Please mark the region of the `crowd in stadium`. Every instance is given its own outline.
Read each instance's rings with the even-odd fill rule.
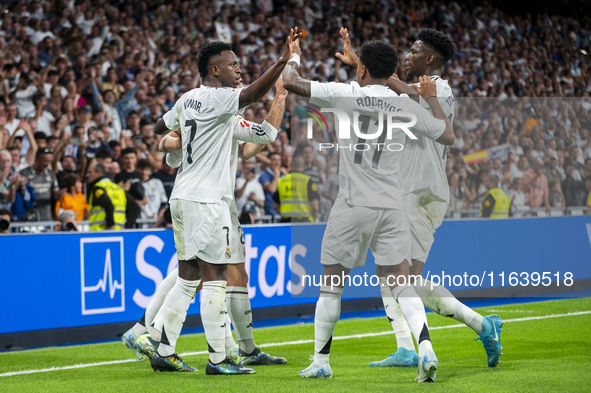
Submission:
[[[589,15],[575,18],[541,15],[535,17],[507,15],[495,8],[396,0],[335,2],[252,0],[204,1],[133,1],[112,5],[105,1],[3,1],[0,14],[0,205],[9,211],[13,221],[61,221],[61,226],[88,218],[87,167],[100,162],[114,181],[124,189],[128,200],[126,228],[133,228],[138,218],[155,220],[155,226],[167,226],[166,204],[175,179],[175,169],[168,166],[157,148],[160,137],[153,133],[154,124],[184,92],[201,85],[196,61],[201,45],[212,40],[230,41],[241,62],[243,82],[247,86],[276,61],[292,25],[303,29],[301,75],[317,81],[354,81],[355,71],[333,55],[343,47],[338,28],[347,26],[355,49],[368,39],[386,40],[399,51],[398,77],[405,79],[404,59],[420,28],[431,27],[452,35],[457,51],[442,73],[456,95],[456,143],[448,152],[447,170],[451,191],[450,210],[477,209],[486,190],[482,182],[484,175],[494,175],[516,204],[515,215],[523,215],[529,207],[563,208],[586,205],[591,188],[590,21]],[[319,154],[317,144],[335,138],[330,132],[316,134],[313,141],[307,140],[303,129],[293,130],[291,116],[293,108],[288,104],[279,136],[251,161],[239,166],[236,189],[238,209],[255,217],[276,216],[269,184],[290,171],[292,155],[303,155],[306,173],[317,183],[321,195],[319,220],[325,219],[338,192],[337,154]],[[511,153],[468,166],[462,157],[502,144],[509,144]],[[273,100],[272,91],[262,102],[251,105],[243,115],[246,120],[262,123]]]

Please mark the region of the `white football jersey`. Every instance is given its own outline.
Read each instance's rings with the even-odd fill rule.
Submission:
[[[354,81],[350,84],[312,82],[310,102],[324,108],[334,108],[342,110],[349,115],[350,129],[350,139],[343,139],[339,134],[338,116],[335,116],[340,157],[339,188],[339,197],[343,197],[351,205],[391,209],[403,209],[402,188],[400,182],[400,172],[402,157],[400,149],[404,146],[406,135],[401,129],[395,128],[392,133],[392,139],[387,139],[385,119],[380,137],[369,140],[358,138],[354,132],[353,115],[354,110],[361,114],[358,119],[358,128],[361,134],[375,134],[378,130],[378,117],[380,112],[385,112],[390,115],[400,112],[414,113],[418,122],[408,129],[414,133],[419,133],[434,140],[440,137],[445,130],[445,121],[433,118],[420,104],[404,95],[400,96],[385,86],[371,85],[362,87]]]
[[[418,139],[414,140],[407,138],[404,149],[402,153],[403,158],[402,162],[401,175],[402,187],[405,193],[422,192],[429,191],[443,201],[449,203],[450,194],[448,181],[446,174],[446,164],[447,146],[438,143],[431,139],[419,137]],[[436,84],[437,94],[439,102],[445,114],[453,125],[454,116],[454,98],[450,87],[447,81],[442,79],[438,76],[432,76],[431,78]],[[423,98],[419,98],[419,104],[431,113],[429,105]]]
[[[163,117],[164,121],[168,129],[172,130],[181,129],[182,143],[182,163],[183,169],[177,176],[170,199],[180,199],[204,203],[213,203],[225,198],[233,199],[233,183],[234,177],[230,173],[230,159],[232,147],[233,130],[235,125],[235,117],[239,112],[239,97],[241,89],[223,88],[214,88],[205,86],[186,92]]]

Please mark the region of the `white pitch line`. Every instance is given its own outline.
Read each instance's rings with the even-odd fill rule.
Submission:
[[[126,359],[122,360],[108,361],[75,365],[32,370],[23,370],[19,371],[2,373],[0,377],[20,375],[64,370],[84,368],[107,365],[126,363],[138,361],[137,359]],[[560,314],[555,314],[543,316],[536,316],[510,319],[504,320],[505,323],[512,322],[517,322],[574,316],[591,314],[591,310]],[[358,334],[354,335],[333,337],[333,340],[343,340],[357,338],[362,338],[380,336],[393,334],[393,331],[384,331],[382,332]],[[315,343],[312,338],[307,340],[300,340],[274,343],[260,344],[259,347],[269,347],[304,344]],[[464,323],[444,326],[433,327],[429,329],[430,331],[437,330],[465,327]],[[180,353],[180,356],[188,356],[203,355],[209,353],[206,351],[201,351],[197,352]]]

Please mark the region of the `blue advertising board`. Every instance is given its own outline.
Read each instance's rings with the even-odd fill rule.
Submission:
[[[134,321],[141,317],[157,287],[177,263],[172,230],[153,230],[97,233],[68,233],[0,236],[0,255],[2,299],[0,303],[0,334],[95,325]],[[447,221],[439,228],[425,271],[431,274],[481,276],[480,288],[507,286],[510,272],[549,272],[562,274],[549,278],[564,280],[564,272],[570,272],[574,280],[591,279],[591,216],[538,219]],[[318,289],[301,288],[301,276],[321,274],[320,252],[325,225],[312,225],[292,230],[289,224],[245,227],[246,268],[250,278],[248,288],[253,309],[315,303]],[[347,287],[343,297],[379,297],[379,289],[373,285],[363,289]],[[351,275],[376,274],[371,253],[364,268],[353,270]],[[188,315],[200,313],[198,297],[190,306]],[[458,285],[454,284],[452,290],[474,289],[474,285]],[[504,284],[500,279],[500,273],[506,274]]]

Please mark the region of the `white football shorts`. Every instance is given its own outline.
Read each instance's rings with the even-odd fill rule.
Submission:
[[[170,201],[175,243],[178,260],[189,260],[197,258],[212,264],[236,264],[245,262],[245,250],[242,229],[239,223],[234,200],[223,199],[215,203],[203,203],[177,199]]]
[[[321,263],[325,265],[341,264],[345,267],[351,269],[358,266],[364,266],[367,254],[368,248],[372,251],[377,265],[398,265],[406,259],[410,264],[410,233],[404,210],[383,209],[349,205],[344,198],[337,198],[330,214],[323,239],[321,255]]]
[[[427,193],[416,194],[410,193],[403,196],[407,220],[410,228],[412,252],[412,259],[418,260],[425,263],[434,241],[434,234],[436,230],[442,222],[448,207],[448,203],[433,198]]]

